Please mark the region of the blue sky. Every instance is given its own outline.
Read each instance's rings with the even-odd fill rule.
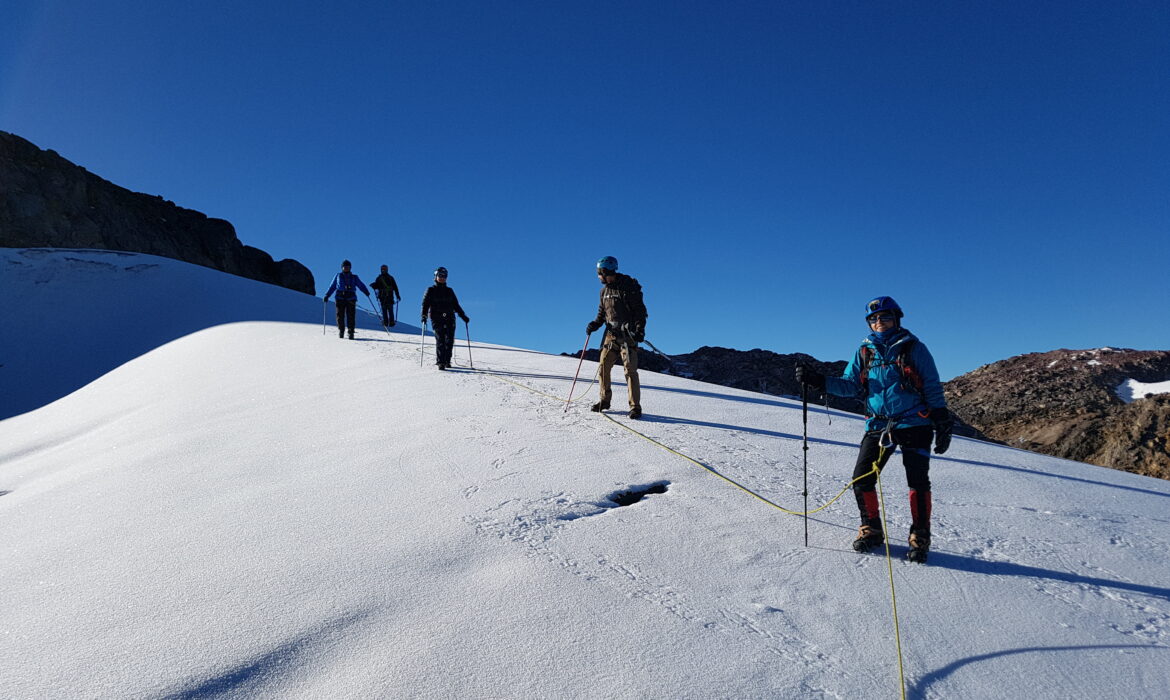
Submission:
[[[892,294],[908,312],[905,322],[932,349],[945,379],[1020,353],[1105,346],[1170,350],[1170,40],[1170,5],[1160,2],[587,2],[84,2],[0,0],[0,126],[120,184],[232,222],[243,242],[308,265],[322,293],[343,257],[368,281],[387,263],[404,291],[404,316],[413,320],[434,266],[444,265],[472,320],[472,338],[558,352],[579,349],[597,304],[596,258],[612,254],[646,289],[649,340],[667,353],[689,352],[702,345],[808,353],[825,360],[847,359],[865,333],[862,304],[873,295]]]

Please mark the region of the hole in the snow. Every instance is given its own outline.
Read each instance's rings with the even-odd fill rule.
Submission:
[[[628,490],[614,492],[607,497],[609,501],[615,503],[617,507],[624,507],[637,503],[650,494],[662,494],[667,492],[669,482],[659,482],[645,486],[632,487]]]

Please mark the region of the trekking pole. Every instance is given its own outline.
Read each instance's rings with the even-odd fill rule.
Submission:
[[[326,327],[327,305],[328,304],[327,300],[323,299],[323,320],[322,324],[323,330],[323,335],[327,334],[326,333]]]
[[[580,354],[579,364],[575,373],[568,397],[565,405],[564,412],[567,412],[572,399],[573,392],[583,361],[587,349],[590,341],[591,333],[587,333],[585,343]]]
[[[655,352],[663,357],[673,364],[674,360],[672,356],[668,355],[660,350],[652,343],[647,339],[642,340]]]
[[[425,331],[427,323],[424,319],[421,325],[420,330],[420,367],[422,367],[424,363],[425,339]]]
[[[676,363],[673,357],[663,352],[647,339],[642,341],[654,352],[666,360],[671,371],[676,370]]]
[[[468,321],[465,321],[465,329],[468,349],[469,357],[469,364],[471,369],[474,369],[474,365],[472,360],[469,327]]]
[[[804,486],[803,490],[804,504],[804,528],[805,546],[808,547],[808,438],[808,392],[807,385],[802,383],[802,410],[803,432],[803,447],[804,463],[803,470]]]
[[[372,313],[376,317],[383,319],[384,317],[381,313],[378,305],[374,305],[371,299],[371,304],[373,308],[368,312]],[[391,339],[392,337],[390,333],[389,328],[384,322],[383,325],[382,323],[383,329],[387,334]]]

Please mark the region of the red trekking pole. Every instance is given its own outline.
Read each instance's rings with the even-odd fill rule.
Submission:
[[[569,396],[566,401],[564,412],[567,412],[572,399],[572,396],[575,386],[591,337],[591,333],[587,333],[586,340],[581,352],[578,367],[574,376],[573,382],[570,389]]]

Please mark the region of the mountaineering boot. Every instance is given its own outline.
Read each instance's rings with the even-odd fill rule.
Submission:
[[[593,412],[601,412],[610,408],[610,402],[607,400],[602,400],[592,405],[590,410]]]
[[[632,419],[639,419],[642,415],[642,410],[640,405],[636,405],[628,412],[628,417]]]
[[[345,339],[344,338],[344,330],[339,329],[339,338]]]
[[[858,507],[861,520],[861,524],[857,538],[852,543],[853,549],[858,552],[866,552],[884,542],[883,531],[880,516],[879,500],[876,491],[858,486],[854,488],[854,492]]]
[[[909,496],[912,519],[911,529],[922,531],[929,533],[930,527],[932,504],[931,492],[927,490],[910,489]]]
[[[909,540],[910,550],[905,554],[908,561],[925,564],[930,544],[930,524],[932,500],[930,491],[911,489],[909,494],[912,518],[912,522]]]
[[[909,544],[910,548],[905,556],[908,561],[918,563],[925,563],[927,559],[930,543],[930,535],[929,530],[912,529],[909,536]]]
[[[880,524],[876,525],[864,524],[860,526],[857,538],[853,541],[852,546],[854,550],[860,553],[868,552],[872,548],[880,546],[884,540],[883,533]]]

